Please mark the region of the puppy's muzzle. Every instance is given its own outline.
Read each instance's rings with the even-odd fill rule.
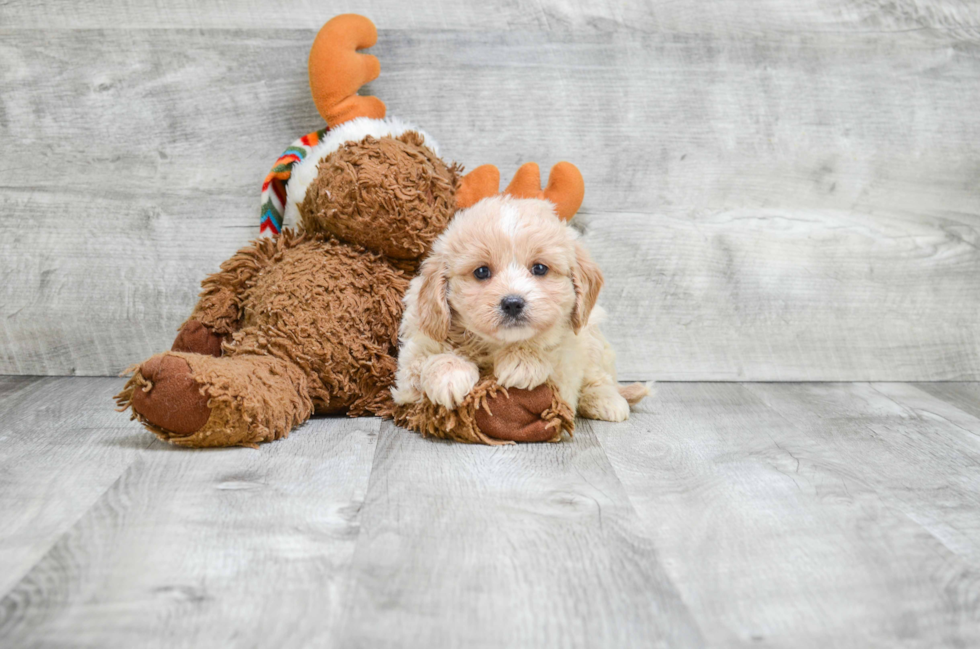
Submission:
[[[500,309],[506,321],[511,322],[516,322],[524,319],[524,315],[526,303],[523,297],[516,295],[507,295],[501,299],[500,305]]]

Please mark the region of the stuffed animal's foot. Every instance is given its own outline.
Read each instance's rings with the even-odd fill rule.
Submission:
[[[418,402],[398,407],[395,414],[396,423],[424,435],[457,441],[495,445],[519,442],[558,442],[565,431],[571,434],[574,428],[574,414],[551,384],[544,384],[533,390],[513,389],[504,390],[493,378],[487,377],[480,381],[456,409],[448,409],[425,398]]]
[[[516,442],[555,442],[560,441],[562,429],[560,418],[545,418],[544,414],[554,407],[561,407],[554,402],[552,389],[547,385],[541,385],[532,390],[512,389],[487,396],[486,407],[478,409],[475,414],[475,421],[480,430],[486,435],[496,440]]]
[[[193,379],[190,366],[185,359],[175,355],[162,354],[153,357],[141,364],[134,375],[134,388],[131,394],[131,405],[142,421],[169,433],[171,437],[191,436],[206,425],[211,415],[208,399],[203,386]]]
[[[182,326],[173,344],[171,351],[209,355],[215,357],[220,357],[222,353],[221,345],[224,338],[198,320],[190,319]]]
[[[204,355],[168,352],[154,357],[131,369],[133,375],[116,399],[120,410],[132,409],[132,416],[161,439],[179,445],[192,447],[249,446],[287,436],[290,430],[312,414],[312,404],[306,393],[306,379],[300,370],[281,360],[264,356],[213,357]]]

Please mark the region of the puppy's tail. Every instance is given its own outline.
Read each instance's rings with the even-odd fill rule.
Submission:
[[[646,397],[652,394],[654,390],[652,381],[646,383],[635,383],[627,385],[622,385],[618,386],[618,390],[621,396],[623,396],[631,406],[637,404]]]

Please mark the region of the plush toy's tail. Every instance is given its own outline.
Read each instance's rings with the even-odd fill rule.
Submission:
[[[310,52],[308,65],[310,86],[316,108],[330,128],[359,117],[379,119],[385,117],[386,109],[385,104],[375,97],[362,97],[356,93],[361,86],[377,78],[380,72],[380,62],[372,55],[360,54],[356,50],[372,47],[377,42],[377,31],[373,23],[366,17],[354,14],[345,14],[334,17],[323,26],[316,37]]]
[[[627,385],[623,385],[619,386],[618,391],[627,401],[631,406],[637,404],[643,399],[653,393],[653,384],[650,382],[646,383],[635,383]]]

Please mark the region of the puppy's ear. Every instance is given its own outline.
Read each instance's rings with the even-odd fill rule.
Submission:
[[[438,255],[432,255],[421,264],[419,275],[421,282],[418,297],[418,325],[421,332],[427,336],[437,341],[444,341],[448,336],[450,325],[450,308],[448,302],[447,266]]]
[[[572,280],[576,298],[571,317],[572,328],[576,334],[588,323],[590,314],[596,302],[599,293],[604,281],[601,271],[584,247],[576,241],[575,246],[575,262],[572,268]]]

